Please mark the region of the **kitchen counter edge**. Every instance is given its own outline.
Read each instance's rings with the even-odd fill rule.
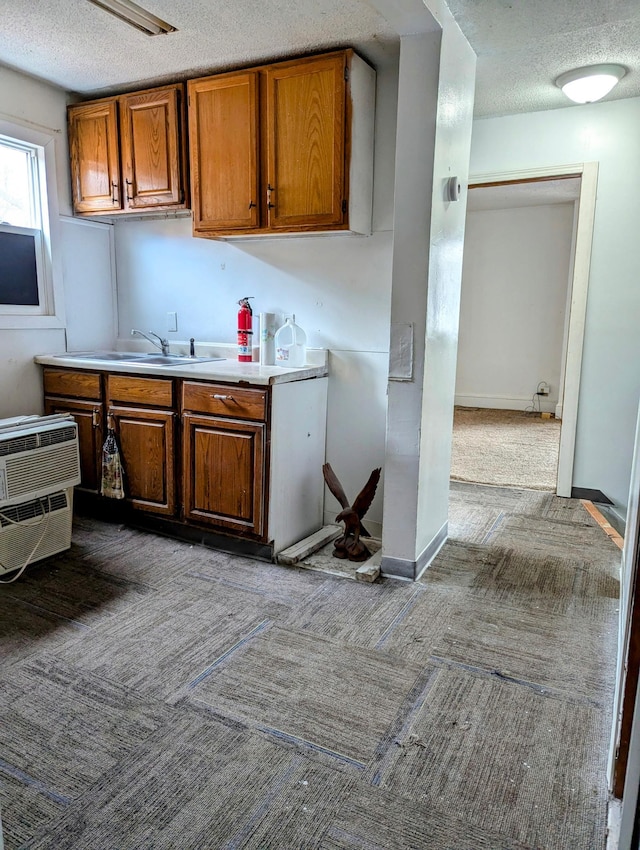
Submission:
[[[181,364],[177,366],[166,366],[145,364],[138,362],[84,360],[78,356],[68,357],[63,354],[47,354],[34,356],[34,362],[40,365],[86,371],[111,372],[121,374],[145,375],[167,378],[172,377],[228,383],[247,383],[257,385],[268,385],[312,379],[329,375],[327,357],[321,365],[309,365],[297,368],[283,368],[275,366],[263,366],[256,362],[243,363],[231,359],[220,361]]]

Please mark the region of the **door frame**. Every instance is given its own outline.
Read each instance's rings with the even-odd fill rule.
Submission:
[[[634,454],[632,466],[620,578],[620,607],[617,660],[613,712],[613,719],[608,768],[609,785],[615,797],[625,802],[626,790],[625,779],[627,771],[634,726],[640,727],[640,713],[634,719],[634,712],[637,707],[636,691],[640,682],[640,409],[636,426]]]
[[[573,266],[569,283],[569,314],[563,382],[563,405],[556,492],[557,496],[570,497],[572,489],[579,393],[586,314],[586,310],[597,187],[598,162],[571,164],[513,171],[470,175],[469,186],[476,186],[530,182],[573,177],[580,177],[580,193],[576,205],[576,218]]]

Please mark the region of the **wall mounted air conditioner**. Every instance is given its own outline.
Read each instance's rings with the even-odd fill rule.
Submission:
[[[31,416],[0,420],[0,574],[16,570],[22,571],[26,565],[69,548],[71,541],[73,487],[80,482],[80,463],[76,423],[70,415],[62,414],[51,416]]]

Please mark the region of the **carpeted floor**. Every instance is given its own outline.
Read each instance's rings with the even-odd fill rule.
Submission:
[[[451,479],[460,481],[554,491],[556,487],[561,421],[554,419],[542,419],[540,415],[520,411],[455,407],[454,419]]]
[[[456,484],[452,491],[449,541],[419,583],[386,581],[370,586],[319,573],[265,564],[86,519],[76,521],[72,550],[30,570],[20,582],[0,588],[0,797],[7,850],[312,850],[604,850],[607,796],[605,774],[615,662],[619,551],[579,502],[540,492]]]

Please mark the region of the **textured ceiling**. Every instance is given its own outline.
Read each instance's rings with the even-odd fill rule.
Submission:
[[[361,45],[368,59],[378,65],[397,56],[397,35],[386,21],[367,3],[356,0],[215,0],[138,0],[139,4],[177,28],[177,33],[149,37],[85,0],[0,0],[0,62],[48,80],[67,90],[84,94],[131,84],[159,82],[171,78],[192,76],[211,71],[337,46]]]
[[[562,72],[602,62],[623,64],[629,71],[606,100],[640,96],[640,2],[636,0],[449,0],[449,6],[478,57],[475,112],[476,118],[565,107],[572,104],[553,83]]]
[[[396,61],[398,40],[393,28],[377,10],[378,0],[215,0],[142,0],[142,5],[179,29],[175,34],[153,37],[146,36],[84,0],[0,0],[0,63],[47,80],[67,90],[85,95],[134,88],[209,72],[339,46],[354,46],[377,68]],[[636,0],[449,0],[450,8],[478,57],[475,116],[481,117],[564,107],[570,104],[552,81],[565,70],[602,61],[623,63],[630,71],[606,99],[640,96],[640,2]]]

